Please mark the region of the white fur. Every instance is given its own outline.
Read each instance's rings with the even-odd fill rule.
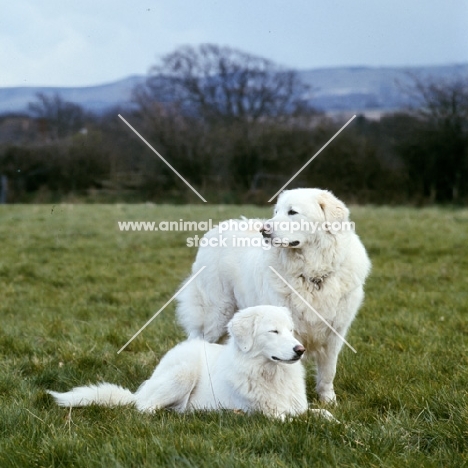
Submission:
[[[171,408],[181,412],[196,409],[206,410],[235,409],[246,411],[259,411],[271,416],[283,418],[287,415],[295,415],[308,411],[304,373],[297,347],[303,347],[293,335],[293,323],[288,309],[270,306],[261,306],[246,309],[237,313],[228,325],[229,341],[224,345],[212,344],[200,339],[192,339],[179,344],[164,356],[150,378],[142,384],[135,394],[119,386],[107,383],[75,388],[65,393],[49,392],[60,406],[86,406],[92,404],[112,406],[126,404],[135,404],[140,411],[150,412],[163,408]],[[316,410],[317,414],[333,419],[331,415]]]
[[[363,286],[371,265],[364,247],[354,231],[297,231],[293,233],[277,230],[271,234],[272,239],[286,242],[287,246],[273,247],[268,250],[261,246],[262,237],[259,232],[234,231],[222,232],[216,227],[205,235],[207,239],[223,237],[228,239],[227,247],[200,247],[193,268],[193,274],[205,266],[205,270],[184,289],[178,297],[177,318],[191,337],[201,337],[215,343],[225,333],[227,324],[237,309],[264,304],[287,307],[291,310],[297,334],[306,347],[315,357],[317,364],[317,378],[316,389],[322,401],[336,401],[333,385],[338,355],[344,342],[278,278],[269,266],[273,267],[341,336],[345,336],[362,302],[364,295]],[[349,221],[348,208],[330,192],[318,189],[296,189],[283,192],[278,199],[274,217],[266,223],[299,221],[316,222]],[[255,239],[257,246],[238,247],[233,245],[233,240],[241,238]],[[319,290],[309,279],[323,276],[328,274]],[[287,214],[293,209],[297,214]]]

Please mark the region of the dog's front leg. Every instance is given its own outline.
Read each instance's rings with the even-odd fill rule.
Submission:
[[[316,379],[316,390],[321,401],[329,403],[336,404],[336,397],[333,384],[335,376],[338,357],[340,351],[343,343],[342,339],[335,334],[333,332],[329,337],[327,344],[316,353],[317,374]]]
[[[334,390],[333,383],[336,371],[338,356],[343,345],[347,331],[352,322],[363,299],[364,294],[362,287],[357,287],[342,299],[338,304],[336,318],[332,324],[334,329],[330,330],[327,342],[316,354],[317,372],[316,389],[321,401],[327,402],[336,403],[336,396]]]

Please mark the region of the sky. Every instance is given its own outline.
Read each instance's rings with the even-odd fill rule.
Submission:
[[[111,0],[14,0],[0,5],[0,86],[86,86],[112,82],[134,74],[144,74],[164,55],[183,45],[209,43],[229,46],[270,59],[279,64],[299,70],[345,66],[412,66],[468,63],[468,0],[225,0],[221,1],[207,0]]]

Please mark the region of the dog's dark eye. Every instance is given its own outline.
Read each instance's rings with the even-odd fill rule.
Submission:
[[[291,209],[288,211],[288,215],[293,215],[298,214],[297,212]]]
[[[273,333],[278,334],[279,333],[278,330],[270,330],[270,333]]]

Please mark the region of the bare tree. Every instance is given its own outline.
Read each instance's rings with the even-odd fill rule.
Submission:
[[[141,108],[146,109],[151,102],[168,102],[179,105],[184,111],[210,122],[221,120],[225,122],[246,121],[254,122],[260,119],[275,118],[293,114],[304,106],[304,95],[308,88],[300,82],[296,73],[276,65],[270,61],[235,49],[208,44],[197,47],[185,46],[163,57],[160,64],[153,67],[144,87],[135,91],[135,98]]]
[[[299,80],[297,73],[277,65],[266,59],[227,47],[207,44],[196,47],[188,46],[182,47],[163,57],[159,63],[151,68],[146,83],[134,90],[134,98],[147,133],[152,139],[178,167],[191,172],[203,186],[212,184],[219,185],[219,179],[235,187],[239,185],[246,189],[259,171],[263,171],[262,162],[265,155],[258,151],[259,139],[270,127],[285,124],[291,128],[303,123],[316,113],[306,102],[308,87]]]
[[[44,130],[52,140],[54,140],[65,137],[74,132],[76,132],[83,127],[85,120],[85,114],[83,110],[79,105],[65,101],[57,93],[49,96],[43,93],[38,93],[37,96],[38,101],[29,104],[29,110],[34,117],[42,121],[45,127]]]
[[[413,90],[413,95],[419,104],[414,112],[416,116],[436,126],[447,126],[466,130],[468,123],[468,77],[458,78],[451,81],[437,81],[429,80],[425,81],[416,77]]]

